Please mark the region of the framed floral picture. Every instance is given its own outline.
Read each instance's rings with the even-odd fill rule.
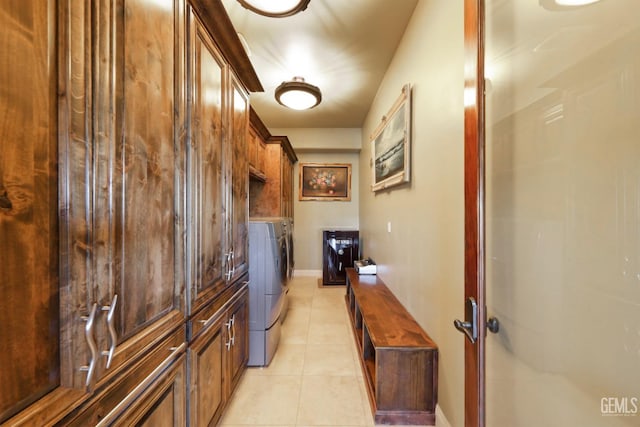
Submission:
[[[329,163],[301,163],[299,166],[299,176],[300,180],[299,191],[299,200],[302,201],[351,201],[351,164]]]
[[[402,92],[386,115],[382,117],[382,121],[371,136],[372,152],[372,188],[374,192],[405,183],[410,181],[411,114],[411,86],[408,84],[402,87]]]

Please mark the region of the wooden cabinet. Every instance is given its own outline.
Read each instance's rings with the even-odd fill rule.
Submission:
[[[286,137],[273,137],[272,141],[279,138],[281,151],[281,177],[282,181],[281,186],[281,208],[282,216],[293,218],[294,214],[293,204],[294,198],[294,176],[293,178],[294,165],[297,160],[292,148]]]
[[[250,183],[249,188],[249,211],[251,217],[288,217],[293,218],[293,170],[297,157],[287,137],[283,136],[272,136],[255,111],[250,109],[250,133],[248,150]]]
[[[251,179],[263,183],[267,181],[266,169],[267,163],[267,148],[266,141],[270,138],[271,134],[253,108],[250,108],[250,118],[248,155],[249,165],[249,174]]]
[[[352,267],[347,272],[347,285],[346,302],[358,348],[359,358],[363,372],[370,402],[376,424],[402,424],[435,425],[435,410],[437,399],[438,351],[436,345],[406,310],[384,283],[375,275],[359,276]]]
[[[189,389],[190,400],[189,411],[189,424],[193,426],[203,426],[214,425],[218,421],[227,402],[244,370],[248,356],[248,289],[246,280],[228,300],[222,305],[214,303],[209,307],[205,308],[202,313],[194,318],[192,325],[195,337],[189,347],[189,358],[191,371]]]
[[[265,140],[253,124],[252,121],[249,131],[248,150],[249,172],[250,178],[258,181],[265,182],[266,180],[266,145]],[[252,109],[251,112],[254,114]]]
[[[246,148],[250,90],[262,90],[220,0],[113,0],[49,2],[26,0],[0,4],[0,48],[13,59],[0,68],[0,107],[4,121],[0,143],[0,268],[3,297],[0,301],[0,321],[7,350],[0,353],[0,425],[184,425],[187,421],[187,321],[210,304],[228,304],[231,290],[247,272],[248,171]],[[222,385],[227,392],[243,371],[242,339],[238,338],[228,381]],[[200,27],[194,24],[196,13],[201,18]],[[241,309],[233,319],[242,319]]]
[[[189,60],[191,72],[189,90],[191,102],[187,105],[192,120],[190,141],[187,158],[187,177],[188,181],[187,202],[189,209],[187,242],[189,261],[187,270],[188,288],[189,340],[189,424],[195,426],[214,425],[221,415],[229,396],[243,372],[247,362],[247,283],[236,289],[248,272],[248,156],[247,149],[249,106],[249,96],[194,10],[188,7]]]
[[[266,145],[265,167],[266,181],[262,182],[255,180],[251,180],[250,185],[249,207],[250,215],[254,217],[288,217],[293,218],[293,170],[297,157],[286,136],[270,136]]]
[[[183,323],[180,233],[175,222],[180,216],[179,142],[176,131],[181,119],[180,100],[180,49],[173,49],[180,41],[181,1],[168,2],[166,8],[150,8],[141,0],[90,3],[72,0],[57,8],[46,2],[12,2],[3,5],[4,54],[21,47],[2,82],[19,88],[24,80],[31,83],[11,97],[2,97],[2,108],[16,127],[2,130],[2,180],[3,209],[0,222],[10,238],[0,247],[9,285],[2,283],[9,296],[2,298],[3,323],[12,343],[8,361],[3,360],[0,422],[26,407],[10,424],[31,423],[44,425],[62,416],[69,406],[83,404]],[[23,28],[31,28],[33,34],[25,38]]]
[[[205,27],[192,9],[188,7],[189,59],[191,72],[189,90],[191,101],[187,107],[192,119],[190,141],[187,152],[187,203],[189,207],[187,245],[190,254],[188,270],[189,292],[189,313],[196,312],[231,283],[235,282],[248,271],[248,168],[247,151],[249,104],[249,94],[228,65]]]

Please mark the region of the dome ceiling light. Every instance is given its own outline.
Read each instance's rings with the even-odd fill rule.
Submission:
[[[279,18],[291,16],[305,10],[309,4],[310,0],[241,0],[236,0],[245,8],[255,13],[268,17]]]
[[[319,88],[318,87],[305,82],[304,78],[300,77],[295,77],[290,81],[284,82],[277,87],[275,91],[275,99],[282,105],[289,108],[297,110],[303,110],[310,109],[316,106],[321,102],[322,96]]]
[[[580,6],[590,4],[596,2],[600,0],[556,0],[556,3],[561,6]]]
[[[567,11],[572,10],[576,8],[593,4],[598,2],[601,0],[539,0],[539,4],[544,8],[551,11]]]

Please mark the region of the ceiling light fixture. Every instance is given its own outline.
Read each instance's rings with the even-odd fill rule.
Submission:
[[[318,87],[305,82],[304,78],[300,77],[295,77],[290,81],[284,82],[277,87],[275,91],[275,99],[282,105],[289,108],[297,110],[303,110],[310,109],[318,105],[322,101],[322,96],[319,88]]]
[[[563,6],[580,6],[589,4],[594,3],[601,0],[555,0],[558,5]]]
[[[567,11],[576,9],[576,8],[593,4],[598,2],[601,0],[539,0],[539,4],[544,8],[551,11]]]
[[[269,17],[278,18],[291,16],[305,10],[311,0],[281,0],[277,1],[273,0],[237,0],[242,6],[251,11],[258,14]]]

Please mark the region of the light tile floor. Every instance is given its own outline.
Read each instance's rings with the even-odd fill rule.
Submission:
[[[314,277],[296,277],[290,284],[290,301],[289,310],[284,322],[281,340],[276,355],[267,368],[248,368],[235,393],[221,422],[222,426],[318,426],[370,426],[374,425],[352,333],[344,300],[345,288],[340,286],[334,288],[318,287],[318,279]]]

